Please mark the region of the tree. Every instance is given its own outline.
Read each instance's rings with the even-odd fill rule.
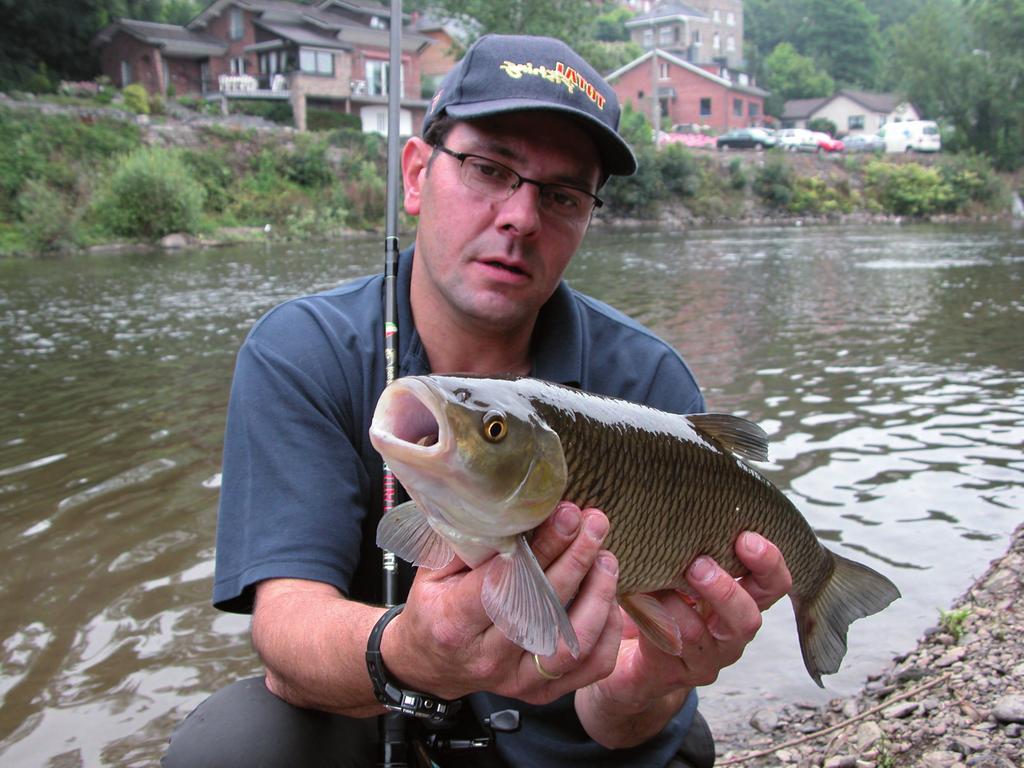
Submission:
[[[490,0],[420,0],[419,6],[440,17],[463,22],[467,29],[472,29],[479,35],[490,33],[540,35],[560,38],[574,48],[588,38],[595,6],[587,0],[510,0],[498,4]]]
[[[1024,53],[1018,41],[1024,37],[1024,0],[972,0],[962,5],[951,0],[932,0],[904,24],[895,26],[888,32],[892,54],[887,73],[887,82],[907,95],[927,117],[942,119],[956,129],[953,144],[972,148],[991,157],[998,168],[1013,169],[1024,163]]]
[[[800,55],[791,43],[780,43],[764,61],[763,68],[762,83],[771,93],[765,104],[765,111],[776,116],[781,115],[784,102],[792,99],[826,97],[832,94],[835,86],[832,78],[808,57]]]

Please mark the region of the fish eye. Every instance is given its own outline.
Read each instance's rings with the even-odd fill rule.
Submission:
[[[485,414],[483,421],[483,435],[486,440],[493,443],[499,442],[507,436],[508,428],[504,414],[497,411],[490,411]]]

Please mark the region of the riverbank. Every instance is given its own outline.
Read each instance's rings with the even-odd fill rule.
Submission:
[[[0,256],[87,252],[157,247],[176,248],[252,242],[333,240],[376,230],[384,219],[386,160],[381,137],[348,128],[303,133],[253,116],[200,114],[172,101],[160,116],[138,115],[112,106],[90,106],[12,99],[0,93]],[[780,152],[689,150],[675,144],[657,150],[643,135],[633,138],[641,168],[634,177],[614,178],[600,191],[606,205],[594,213],[594,226],[637,226],[682,229],[701,226],[936,221],[992,221],[1011,217],[1011,192],[1020,187],[1020,178],[995,172],[984,158],[969,155],[903,156],[793,154]],[[410,232],[415,222],[403,216],[402,228]]]
[[[939,625],[927,631],[912,651],[896,657],[885,671],[869,680],[856,696],[834,699],[823,707],[788,705],[778,710],[767,708],[755,712],[748,725],[716,734],[719,766],[823,768],[942,768],[967,765],[982,768],[1020,768],[1024,763],[1024,611],[1020,609],[1024,584],[1024,528],[1023,524],[1013,533],[1007,553],[993,562],[983,576],[944,613]]]

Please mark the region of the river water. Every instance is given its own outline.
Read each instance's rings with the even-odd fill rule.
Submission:
[[[668,339],[692,363],[712,408],[756,419],[772,435],[771,462],[759,467],[792,498],[828,545],[887,574],[905,596],[883,614],[855,623],[843,669],[820,692],[803,670],[788,600],[772,609],[746,657],[701,695],[712,725],[742,720],[764,702],[815,701],[854,690],[895,653],[911,648],[922,631],[1003,551],[1024,505],[1024,232],[1008,227],[884,226],[593,233],[569,270],[572,284],[627,311]],[[244,618],[216,613],[209,605],[223,419],[235,352],[246,330],[268,307],[292,295],[323,289],[377,268],[383,248],[378,240],[356,240],[325,246],[272,246],[0,263],[0,610],[0,763],[6,766],[152,765],[174,724],[213,689],[257,670]]]

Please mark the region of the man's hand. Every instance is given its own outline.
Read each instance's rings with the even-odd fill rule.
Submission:
[[[689,567],[686,579],[704,607],[695,606],[676,591],[666,591],[657,596],[663,607],[678,622],[684,647],[681,657],[665,654],[644,637],[627,617],[614,672],[576,693],[576,710],[589,735],[604,746],[616,748],[638,744],[658,733],[682,704],[693,687],[713,683],[722,669],[736,662],[761,625],[761,613],[791,589],[791,577],[778,548],[756,533],[745,532],[737,539],[736,554],[750,573],[736,581],[709,557],[698,557]]]
[[[573,659],[563,641],[554,655],[540,659],[547,677],[540,673],[532,653],[522,651],[497,629],[484,611],[479,597],[489,563],[470,571],[459,561],[434,571],[419,569],[403,612],[384,632],[381,652],[390,671],[408,686],[447,698],[455,698],[471,692],[488,690],[532,703],[545,703],[605,677],[614,670],[623,626],[615,595],[619,565],[613,554],[601,548],[610,524],[599,510],[582,510],[564,502],[536,532],[530,545],[562,603],[574,600],[568,613],[580,644],[580,657]]]

